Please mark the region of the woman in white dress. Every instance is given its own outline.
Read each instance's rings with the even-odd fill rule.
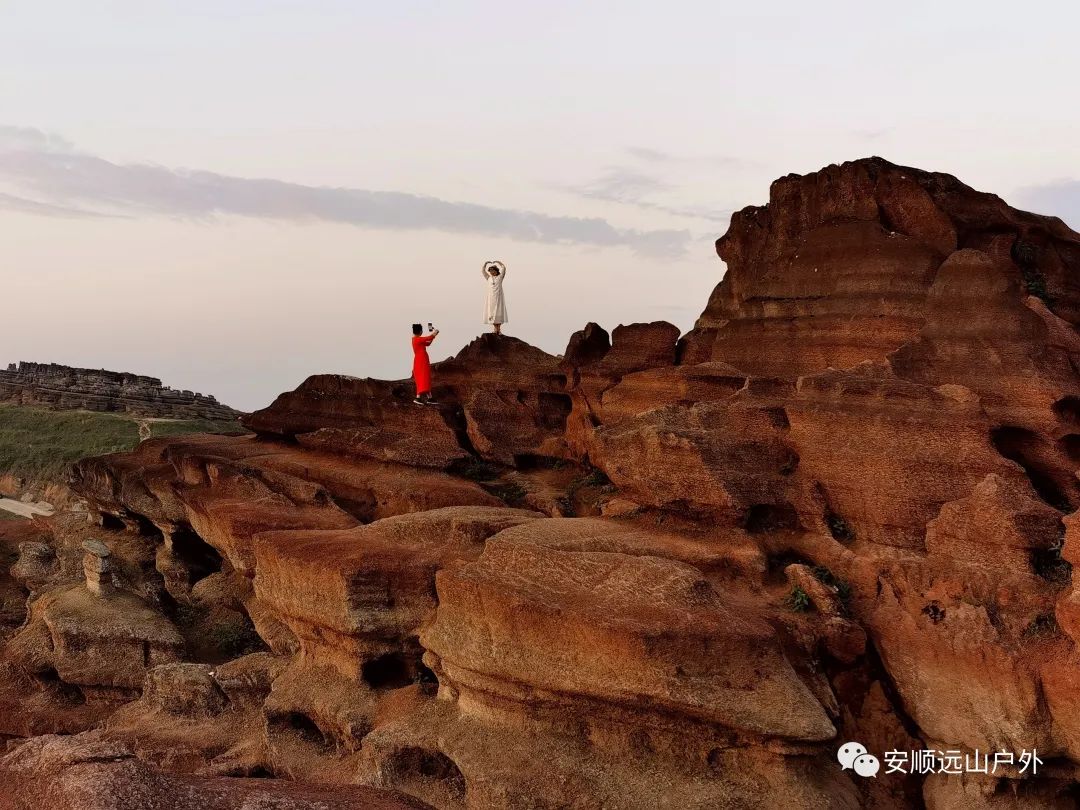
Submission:
[[[506,274],[506,266],[500,261],[490,261],[484,263],[482,271],[487,284],[484,319],[485,323],[492,324],[495,334],[501,334],[501,326],[508,322],[507,312],[503,289],[503,284]]]

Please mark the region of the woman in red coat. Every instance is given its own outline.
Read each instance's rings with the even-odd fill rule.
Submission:
[[[416,388],[416,396],[414,400],[417,404],[435,404],[431,397],[431,371],[430,362],[427,352],[427,348],[433,341],[438,334],[438,330],[432,329],[429,335],[423,336],[422,324],[412,324],[412,346],[414,353],[413,376]]]

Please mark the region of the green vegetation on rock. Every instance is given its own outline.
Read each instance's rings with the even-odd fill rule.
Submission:
[[[30,481],[63,481],[69,466],[81,458],[134,449],[140,442],[140,424],[144,424],[151,438],[199,433],[225,433],[242,431],[238,423],[203,420],[173,420],[141,419],[129,415],[80,411],[60,411],[0,404],[0,475],[9,474]]]

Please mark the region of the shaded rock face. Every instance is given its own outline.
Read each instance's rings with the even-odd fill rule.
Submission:
[[[69,367],[64,365],[21,362],[0,370],[0,401],[26,405],[41,405],[55,408],[128,413],[136,416],[164,418],[229,420],[236,419],[241,413],[219,403],[213,396],[165,387],[159,379],[135,374]]]
[[[120,752],[92,767],[216,798],[221,777],[290,779],[290,791],[317,784],[328,807],[349,784],[385,789],[440,808],[773,807],[1073,807],[1080,788],[1079,598],[1071,577],[1078,550],[1080,415],[1077,267],[1080,238],[1058,221],[1020,212],[951,178],[869,159],[775,182],[768,206],[740,211],[717,247],[729,270],[690,334],[664,322],[581,329],[558,358],[510,337],[485,335],[434,368],[437,409],[412,405],[410,384],[320,374],[244,421],[256,435],[145,441],[135,452],[79,461],[71,483],[89,505],[90,525],[62,515],[17,531],[0,526],[12,565],[2,593],[15,602],[0,658],[0,731],[19,745],[0,762],[0,783],[22,785],[35,773],[59,797],[86,763],[83,743]],[[890,773],[864,780],[837,766],[835,751],[855,740],[883,759],[886,750],[1039,751],[1042,769],[958,776]],[[101,597],[86,589],[85,540],[110,564]]]
[[[362,787],[327,788],[296,785],[277,780],[255,779],[199,779],[162,773],[138,759],[131,747],[105,738],[93,732],[72,737],[38,736],[0,759],[0,782],[5,789],[0,797],[0,808],[7,810],[28,810],[48,807],[52,810],[133,810],[137,808],[167,807],[176,810],[254,810],[259,807],[286,810],[419,810],[427,805],[384,791]]]

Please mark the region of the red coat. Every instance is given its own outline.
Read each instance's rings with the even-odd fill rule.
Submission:
[[[431,344],[434,339],[433,335],[426,336],[413,336],[412,341],[412,347],[414,352],[413,375],[417,395],[431,392],[431,369],[426,347]]]

